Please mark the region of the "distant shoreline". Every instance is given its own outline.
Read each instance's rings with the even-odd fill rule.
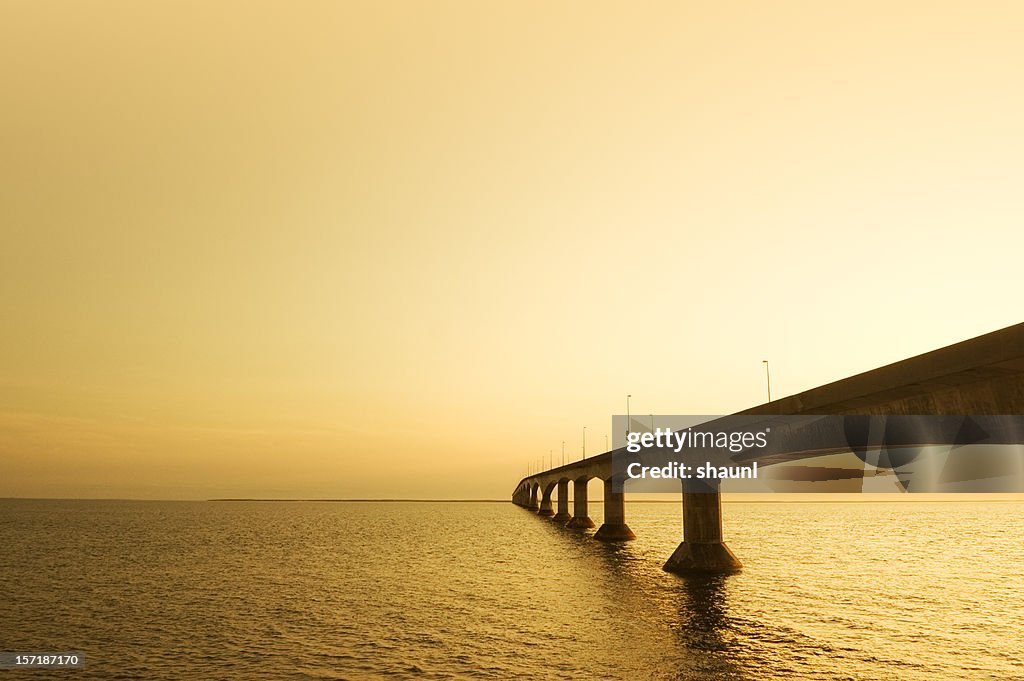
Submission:
[[[243,502],[248,501],[271,502],[329,502],[333,503],[364,502],[401,503],[409,502],[422,503],[512,503],[506,499],[412,499],[392,498],[376,499],[372,498],[318,499],[291,498],[285,499],[263,498],[212,498],[204,501],[213,502]]]

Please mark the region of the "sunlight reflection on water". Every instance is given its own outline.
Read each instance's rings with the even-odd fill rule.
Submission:
[[[746,565],[741,574],[725,577],[680,578],[659,569],[680,539],[679,505],[630,503],[626,519],[639,537],[634,543],[605,545],[507,503],[259,502],[211,503],[0,500],[0,648],[8,650],[83,650],[89,663],[75,678],[363,679],[521,678],[612,679],[1024,679],[1024,600],[1023,503],[725,504],[726,541]]]

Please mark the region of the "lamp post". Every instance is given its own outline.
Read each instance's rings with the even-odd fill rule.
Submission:
[[[651,432],[654,433],[654,419],[653,414],[650,415],[651,425]]]
[[[627,406],[627,440],[630,433],[631,428],[630,419],[630,401],[631,395],[627,393],[627,400],[626,398]]]
[[[583,456],[584,461],[586,457],[586,426],[584,426],[583,429],[583,444],[582,448]]]
[[[566,462],[565,457],[565,441],[562,441],[562,460],[564,466]]]
[[[768,360],[762,360],[765,367],[766,372],[767,390],[768,398],[768,402],[771,402],[770,379],[769,363]]]

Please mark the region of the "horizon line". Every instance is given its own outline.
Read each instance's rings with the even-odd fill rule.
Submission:
[[[0,501],[98,501],[195,503],[230,502],[377,503],[513,503],[508,499],[434,498],[304,498],[226,497],[199,499],[163,499],[116,497],[0,497]],[[1023,503],[1023,498],[1008,498],[1016,495],[981,493],[950,493],[951,498],[944,499],[926,498],[916,499],[914,493],[884,495],[894,500],[899,499],[899,503],[969,503],[974,502],[997,503]],[[723,498],[721,503],[879,503],[891,500],[877,496],[861,499],[851,498],[844,493],[844,499],[829,499],[832,493],[821,493],[822,499],[767,499],[763,498],[753,499],[736,498],[744,493],[732,493],[733,498]],[[680,499],[654,499],[630,498],[628,503],[679,504]],[[592,504],[604,504],[603,500],[592,500]],[[998,498],[984,498],[991,495]]]

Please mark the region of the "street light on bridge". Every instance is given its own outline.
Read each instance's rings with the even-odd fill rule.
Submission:
[[[631,428],[630,419],[630,402],[631,394],[627,394],[626,398],[627,410],[627,440],[630,433]]]

